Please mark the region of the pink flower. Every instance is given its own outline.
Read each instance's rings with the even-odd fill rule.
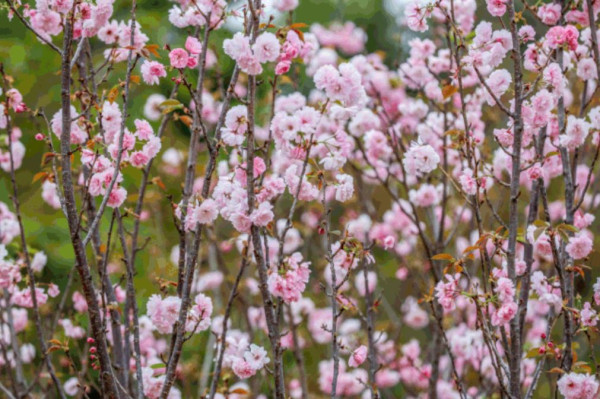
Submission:
[[[181,69],[188,67],[188,62],[189,56],[185,49],[180,48],[176,48],[169,53],[170,64],[175,68]]]
[[[111,44],[115,43],[118,39],[120,30],[118,21],[113,20],[100,28],[97,35],[99,39],[103,41],[106,44]]]
[[[290,61],[297,57],[299,52],[299,48],[298,47],[295,39],[298,36],[292,36],[293,31],[290,30],[282,47],[282,53],[280,57],[280,61]]]
[[[112,143],[120,129],[122,119],[122,115],[121,111],[117,102],[111,103],[109,101],[105,101],[103,105],[102,114],[102,125],[105,130],[106,138],[106,143]],[[70,113],[73,114],[73,111]]]
[[[230,220],[234,228],[238,231],[242,233],[247,233],[250,229],[252,223],[249,217],[244,213],[239,213],[239,212],[232,215],[229,220]]]
[[[429,173],[436,169],[440,161],[440,158],[436,151],[429,145],[419,145],[413,144],[406,152],[404,155],[403,164],[408,174],[413,175],[421,176]]]
[[[491,322],[493,326],[498,326],[503,325],[507,323],[515,317],[518,307],[515,302],[507,302],[500,306],[497,311],[492,314]]]
[[[259,157],[255,157],[253,163],[253,173],[254,177],[257,177],[264,173],[266,169],[266,165],[263,159]]]
[[[506,91],[509,87],[512,81],[512,75],[505,69],[501,69],[493,72],[490,75],[486,80],[487,85],[496,98],[500,98]],[[487,101],[489,105],[494,105],[494,100],[487,90],[485,92]]]
[[[557,63],[552,63],[544,69],[543,76],[544,81],[548,83],[552,87],[560,92],[562,92],[564,81],[564,76],[560,67]]]
[[[21,290],[17,290],[12,293],[11,300],[13,304],[23,307],[28,308],[33,308],[33,298],[31,290],[28,288]],[[43,289],[36,287],[35,292],[37,303],[39,305],[43,305],[47,302],[48,296]]]
[[[244,55],[251,53],[250,42],[248,37],[243,35],[241,32],[237,32],[231,39],[224,40],[223,45],[224,52],[233,59],[237,60]]]
[[[504,15],[507,9],[507,8],[506,4],[504,0],[486,0],[487,4],[487,9],[489,13],[493,16],[495,16],[500,17]]]
[[[5,152],[0,149],[0,168],[1,168],[8,173],[13,166],[15,170],[20,168],[26,151],[25,146],[19,141],[12,141],[10,144],[10,148]],[[11,166],[10,151],[12,151],[13,163]]]
[[[247,107],[238,104],[237,106],[231,107],[227,113],[225,120],[224,126],[221,131],[223,143],[232,146],[237,146],[242,144],[245,138],[245,134],[248,126],[247,121]]]
[[[233,363],[232,368],[234,372],[239,378],[244,379],[248,378],[256,374],[256,370],[245,360],[241,358],[236,358]]]
[[[264,32],[256,38],[257,39],[252,47],[254,54],[259,63],[272,62],[278,58],[281,47],[279,41],[276,36],[272,33],[268,32]]]
[[[46,179],[42,185],[42,199],[50,206],[55,209],[59,209],[61,205],[60,204],[60,199],[57,192],[57,188],[56,184]]]
[[[518,33],[520,38],[525,42],[527,42],[535,39],[536,34],[535,30],[532,26],[528,25],[525,25],[520,28]]]
[[[154,85],[159,83],[159,78],[165,77],[167,74],[164,66],[160,63],[156,61],[151,61],[145,60],[141,67],[141,71],[144,82],[150,85]],[[173,64],[173,59],[171,59],[171,63]]]
[[[284,270],[280,272],[276,270],[271,273],[268,278],[268,287],[271,294],[282,299],[287,303],[295,302],[299,301],[309,279],[310,271],[309,266],[311,262],[303,262],[302,255],[297,252],[284,259]]]
[[[567,253],[575,260],[582,259],[588,256],[592,250],[593,246],[593,242],[588,235],[584,233],[579,234],[570,238],[566,248]]]
[[[423,32],[428,29],[427,22],[427,18],[432,14],[428,7],[420,5],[418,1],[416,1],[409,4],[405,9],[405,14],[407,26],[414,31]]]
[[[540,6],[537,12],[538,17],[542,20],[542,22],[548,25],[553,25],[557,23],[560,18],[561,14],[561,5],[558,3],[547,3]]]
[[[47,9],[45,10],[34,10],[30,13],[31,17],[31,24],[35,31],[46,37],[51,36],[58,35],[62,30],[61,21],[61,17],[59,13]]]
[[[561,45],[566,44],[570,50],[575,51],[578,45],[577,40],[579,35],[579,31],[575,27],[571,25],[564,26],[555,26],[549,29],[546,35],[546,39],[550,47],[551,48],[555,48]]]
[[[181,304],[181,299],[173,295],[163,299],[158,295],[154,294],[149,299],[147,305],[147,313],[149,317],[159,333],[166,334],[171,332],[176,321],[177,321]]]
[[[148,119],[152,121],[156,121],[160,118],[162,114],[160,108],[160,104],[167,99],[161,94],[153,94],[148,97],[144,106],[144,116]]]
[[[291,66],[291,61],[281,61],[279,62],[278,62],[275,68],[275,73],[278,75],[282,75],[288,72]]]
[[[66,336],[72,338],[76,339],[80,339],[84,337],[85,335],[85,331],[82,327],[74,325],[72,321],[69,319],[61,319],[63,320],[59,320],[59,324],[63,327]]]
[[[223,43],[223,48],[226,54],[236,61],[242,71],[250,75],[259,75],[262,71],[262,67],[259,60],[253,52],[250,46],[249,38],[238,31],[231,39],[226,39]],[[266,42],[269,40],[265,40],[264,47],[261,51],[261,55],[267,57],[274,51],[274,47]]]
[[[376,374],[375,381],[378,387],[383,388],[387,388],[392,387],[396,385],[400,382],[400,375],[397,371],[387,368],[382,369]]]
[[[79,291],[75,291],[72,296],[72,298],[75,310],[80,313],[84,313],[87,311],[88,307],[87,303],[84,297]]]
[[[560,393],[567,399],[591,399],[595,398],[600,384],[599,384],[594,375],[571,373],[563,375],[558,381],[557,386]]]
[[[524,274],[527,269],[527,263],[522,259],[518,259],[515,263],[515,271],[517,274],[517,276],[520,276]]]
[[[396,240],[396,239],[393,235],[389,235],[385,237],[383,241],[383,248],[386,249],[390,249],[394,247]]]
[[[268,225],[272,221],[274,217],[272,210],[273,206],[268,202],[264,202],[259,205],[257,209],[254,210],[250,216],[251,221],[254,225],[263,227]]]
[[[109,197],[107,204],[108,206],[112,208],[116,208],[121,206],[125,200],[127,195],[127,191],[122,187],[113,187],[112,191],[110,192]]]
[[[580,313],[581,318],[581,322],[583,326],[593,327],[596,326],[598,320],[597,316],[597,312],[591,308],[591,306],[590,302],[586,302],[583,307],[583,308]]]
[[[465,170],[465,172],[460,175],[458,179],[461,185],[462,190],[468,195],[475,195],[477,192],[477,182],[473,175],[472,170]]]
[[[347,174],[339,174],[335,177],[339,184],[336,186],[335,197],[336,201],[345,202],[352,198],[354,191],[354,180],[352,176]]]
[[[238,58],[238,64],[241,70],[249,75],[259,75],[263,70],[261,65],[257,58],[250,52],[242,55]]]
[[[159,359],[154,358],[150,358],[152,363],[147,367],[142,368],[142,377],[144,388],[144,395],[149,399],[159,399],[166,377],[164,374],[160,376],[160,373],[164,372],[164,368],[156,368]],[[180,392],[176,387],[172,387],[168,396],[167,399],[179,399],[182,397]],[[154,345],[154,342],[150,343]]]
[[[419,329],[425,327],[429,322],[429,314],[418,305],[418,301],[409,295],[406,299],[401,309],[405,314],[403,320],[407,325],[414,329]]]
[[[188,36],[185,43],[185,48],[189,53],[193,55],[197,55],[201,53],[202,51],[202,43],[196,38],[192,36]]]
[[[211,324],[211,317],[213,310],[213,306],[211,298],[201,293],[200,293],[195,296],[194,302],[188,314],[188,319],[186,325],[186,330],[189,332],[195,332],[195,333],[207,330]]]
[[[2,260],[0,255],[0,288],[9,288],[13,286],[13,284],[21,280],[21,275],[19,270],[19,266],[15,263],[10,262]],[[0,247],[0,251],[4,250],[4,246],[2,244]]]
[[[298,6],[299,2],[299,0],[275,0],[273,3],[273,7],[275,7],[278,11],[282,12],[286,12],[294,10]]]
[[[197,207],[195,211],[195,215],[197,223],[204,224],[209,224],[213,223],[216,219],[218,215],[218,208],[217,204],[214,200],[210,199],[206,199]]]
[[[41,272],[45,266],[47,262],[47,258],[46,254],[42,251],[40,251],[35,254],[31,262],[31,268],[36,272]]]
[[[150,136],[148,139],[147,143],[143,146],[142,150],[149,158],[153,158],[157,155],[160,150],[161,146],[161,141],[159,137],[155,136]]]
[[[79,382],[77,377],[72,377],[66,381],[63,386],[63,388],[66,394],[70,396],[76,396],[79,391],[80,391]]]
[[[590,124],[584,120],[578,118],[573,115],[569,115],[567,121],[567,126],[565,134],[559,136],[559,140],[560,144],[570,150],[573,150],[579,146],[583,145],[589,133],[590,128]]]
[[[594,300],[596,305],[600,305],[600,277],[598,278],[597,278],[596,282],[593,286],[594,294]]]
[[[267,351],[263,348],[254,344],[251,344],[248,350],[244,354],[244,359],[248,364],[251,367],[255,370],[259,370],[263,368],[267,364],[271,361],[267,355]]]
[[[425,208],[431,206],[436,205],[440,202],[441,198],[439,194],[438,189],[434,186],[430,184],[422,184],[418,190],[409,190],[409,200],[417,206]]]
[[[406,279],[408,275],[408,269],[405,267],[401,267],[396,271],[395,276],[396,278],[402,281],[406,280]]]
[[[362,79],[360,74],[352,64],[348,63],[340,64],[337,69],[331,65],[325,65],[318,69],[314,76],[315,87],[326,92],[327,97],[334,101],[339,101],[343,103],[348,107],[355,105],[364,104],[366,94],[362,83]]]
[[[528,173],[529,177],[532,181],[537,179],[543,176],[543,170],[539,163],[535,163],[530,169]]]
[[[148,122],[144,120],[137,119],[134,121],[136,128],[135,134],[139,140],[148,140],[152,137],[153,133],[153,131],[152,127]]]
[[[134,151],[130,156],[129,160],[132,166],[136,167],[137,168],[141,168],[145,166],[150,160],[150,158],[144,152],[140,151]]]
[[[48,291],[47,291],[49,296],[53,298],[59,295],[60,294],[60,290],[58,286],[52,283],[49,286]]]
[[[224,277],[223,273],[219,271],[211,271],[202,274],[198,277],[196,282],[194,283],[196,291],[202,292],[217,289],[223,283]]]
[[[597,78],[597,74],[595,61],[591,58],[582,58],[577,65],[577,76],[584,80],[589,80]]]
[[[359,273],[356,275],[355,282],[356,289],[360,296],[365,297],[367,288],[369,293],[373,293],[377,285],[377,274],[374,272],[368,272],[366,279],[367,284],[365,284],[365,277],[364,273]]]
[[[8,104],[16,113],[21,112],[25,110],[26,108],[25,104],[23,103],[23,99],[22,95],[17,89],[13,88],[14,89],[10,89],[6,92],[6,96],[8,99]]]
[[[188,59],[187,66],[189,68],[195,68],[198,64],[198,57],[191,57],[191,55]]]
[[[566,27],[565,25],[565,41],[571,51],[575,51],[577,49],[578,45],[579,31],[575,26],[571,25],[567,25]]]
[[[510,302],[514,301],[515,290],[513,282],[509,278],[502,277],[498,279],[496,284],[495,291],[498,296],[499,300],[503,303]]]
[[[458,286],[458,280],[460,276],[458,273],[454,277],[448,274],[445,276],[448,282],[444,282],[444,280],[440,280],[437,284],[435,288],[436,297],[441,306],[447,311],[450,311],[454,309],[456,305],[455,297],[459,295]]]
[[[367,355],[367,347],[364,345],[362,345],[353,351],[348,361],[348,365],[351,367],[357,367],[361,365],[366,359]]]

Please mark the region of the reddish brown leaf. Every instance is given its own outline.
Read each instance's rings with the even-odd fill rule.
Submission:
[[[35,174],[33,178],[32,183],[34,183],[39,180],[42,179],[46,180],[45,179],[48,175],[48,173],[43,171]]]

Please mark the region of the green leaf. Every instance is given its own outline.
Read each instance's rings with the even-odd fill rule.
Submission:
[[[168,99],[159,104],[160,107],[164,107],[181,105],[180,101],[179,101],[175,99]]]
[[[533,236],[534,234],[534,240],[536,240],[546,231],[547,227],[543,226],[545,227],[540,227],[535,230]]]
[[[161,103],[159,106],[162,110],[162,114],[167,114],[174,111],[178,109],[182,109],[184,107],[182,103],[175,99],[168,99]]]
[[[533,348],[529,350],[526,355],[526,358],[534,358],[539,356],[540,355],[539,350],[539,348]]]
[[[556,227],[559,230],[565,230],[570,232],[577,233],[579,232],[579,229],[576,227],[572,225],[564,223],[562,223]]]

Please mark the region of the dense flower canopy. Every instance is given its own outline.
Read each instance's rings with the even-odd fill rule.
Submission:
[[[139,16],[146,4],[116,4],[114,0],[5,0],[2,19],[23,25],[59,71],[53,82],[61,91],[46,110],[23,90],[18,68],[0,63],[0,162],[2,185],[11,191],[0,205],[0,387],[3,397],[201,398],[217,399],[266,398],[544,398],[591,399],[600,397],[600,376],[595,351],[599,336],[600,280],[594,262],[600,189],[596,177],[600,146],[600,122],[598,17],[600,0],[578,0],[547,3],[509,0],[408,0],[398,27],[408,38],[409,51],[398,60],[368,49],[366,32],[352,22],[332,22],[329,26],[294,19],[300,0],[274,0],[267,8],[262,1],[176,0],[170,3],[168,35],[152,43],[153,21]],[[68,276],[58,280],[52,264],[59,256],[51,245],[35,240],[22,193],[30,184],[39,187],[35,205],[48,213],[68,244]],[[159,274],[147,269],[147,258],[163,265]],[[40,153],[26,145],[31,137],[45,149]]]

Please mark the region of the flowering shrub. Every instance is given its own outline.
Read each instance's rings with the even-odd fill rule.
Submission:
[[[600,204],[596,167],[600,151],[598,0],[531,4],[512,0],[409,1],[401,26],[410,37],[408,58],[387,61],[381,52],[367,53],[365,31],[350,22],[322,26],[293,20],[299,0],[276,0],[269,10],[258,0],[229,5],[223,0],[175,1],[168,14],[170,34],[154,44],[146,33],[156,27],[138,17],[136,0],[123,20],[114,11],[113,0],[41,0],[33,4],[8,0],[2,7],[12,24],[23,24],[52,54],[60,96],[47,111],[21,93],[18,69],[1,63],[0,166],[9,201],[0,203],[0,387],[3,397],[204,398],[462,398],[541,398],[559,394],[568,399],[592,399],[600,396],[596,355],[600,278],[594,283],[595,215]],[[57,229],[68,229],[69,274],[63,281],[46,272],[58,254],[37,240],[22,209],[23,187],[30,184],[40,187],[38,205],[51,214]],[[30,134],[47,151],[37,154],[23,144]],[[42,160],[29,183],[24,160]],[[162,265],[159,276],[144,263],[144,252]],[[175,139],[175,128],[186,133],[185,143]],[[146,98],[144,107],[133,106],[138,96]],[[26,128],[34,119],[37,132]]]

